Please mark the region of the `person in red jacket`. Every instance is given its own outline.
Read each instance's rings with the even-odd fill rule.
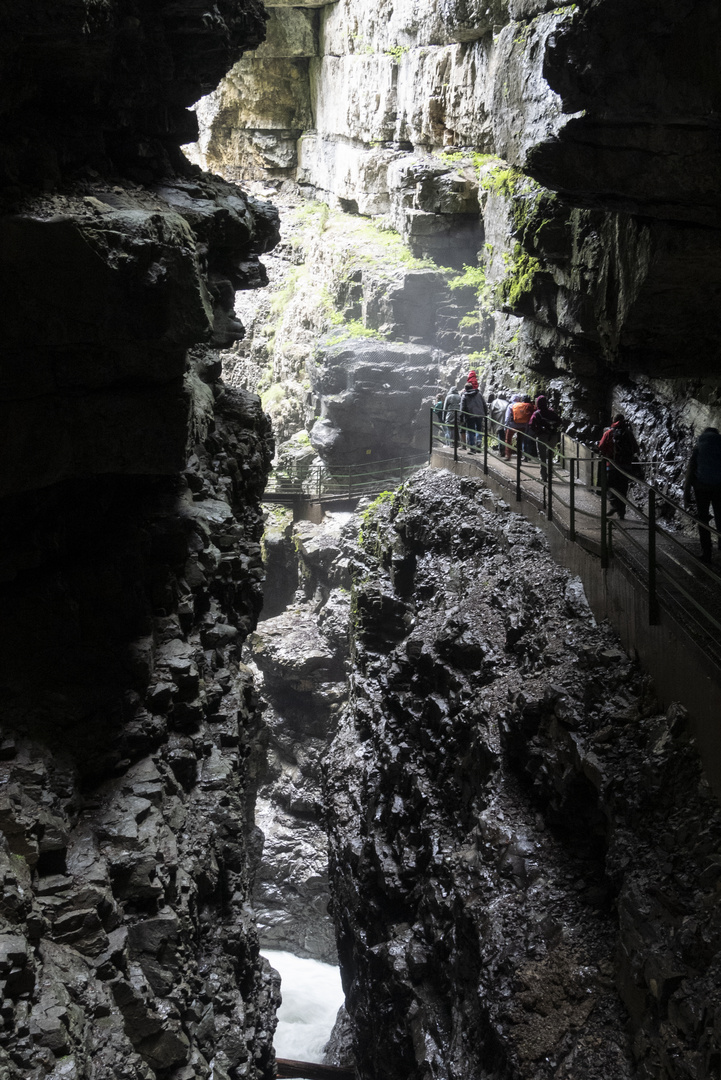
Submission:
[[[607,459],[606,463],[608,495],[610,504],[609,516],[616,514],[623,520],[626,512],[626,498],[631,478],[625,474],[629,472],[639,452],[638,445],[629,426],[622,414],[616,414],[611,425],[604,433],[599,444],[599,451]],[[624,472],[618,471],[623,468]]]
[[[475,370],[471,370],[466,381],[468,383],[470,383],[474,390],[479,390],[479,385],[477,373]]]

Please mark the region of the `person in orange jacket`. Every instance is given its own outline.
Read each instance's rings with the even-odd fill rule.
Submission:
[[[510,459],[512,452],[512,442],[515,434],[519,440],[524,454],[527,450],[525,438],[534,409],[533,403],[528,395],[517,395],[517,400],[512,400],[506,412],[506,439],[505,458]]]

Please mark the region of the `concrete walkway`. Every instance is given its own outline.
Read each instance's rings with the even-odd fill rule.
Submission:
[[[691,730],[696,738],[709,782],[721,797],[721,565],[721,553],[714,552],[714,565],[709,569],[694,556],[699,549],[699,539],[657,528],[650,543],[655,545],[655,572],[649,572],[649,528],[646,516],[629,507],[624,521],[608,518],[608,567],[601,566],[601,497],[580,480],[574,480],[572,496],[569,471],[554,467],[550,521],[546,485],[541,482],[539,465],[531,461],[522,463],[521,498],[517,501],[515,456],[508,461],[489,451],[487,476],[483,473],[483,452],[473,453],[460,448],[455,462],[452,447],[434,446],[430,465],[462,475],[478,475],[500,496],[545,532],[555,558],[581,577],[595,617],[608,620],[616,628],[627,651],[651,674],[658,698],[665,708],[677,700],[687,708]]]

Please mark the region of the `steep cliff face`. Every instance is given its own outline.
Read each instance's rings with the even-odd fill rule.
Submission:
[[[263,128],[226,84],[219,114],[210,99],[203,114],[208,164],[221,171],[232,168],[224,126],[232,98],[236,124],[246,123],[267,141],[284,140],[284,164],[255,156],[254,176],[291,178],[330,204],[365,215],[385,215],[416,253],[448,266],[473,265],[476,296],[462,315],[476,314],[481,341],[465,348],[492,388],[520,383],[547,390],[591,439],[617,407],[630,412],[648,457],[674,457],[705,424],[720,422],[717,383],[718,201],[713,182],[720,150],[714,118],[721,94],[715,27],[719,16],[713,3],[624,6],[611,0],[559,6],[544,0],[501,0],[496,4],[341,1],[311,9],[278,6],[272,13],[279,28],[305,19],[302,52],[307,78],[296,68],[306,121],[277,119]],[[278,59],[239,61],[244,87],[259,85],[273,65],[291,63],[278,45]],[[289,148],[303,125],[295,160]],[[223,158],[212,148],[223,140]]]
[[[267,296],[247,312],[248,336],[224,354],[227,381],[242,386],[257,385],[274,424],[281,463],[312,459],[314,450],[330,466],[373,462],[424,451],[428,444],[428,416],[424,406],[433,400],[439,382],[454,377],[457,366],[468,361],[457,353],[458,346],[480,341],[475,323],[469,330],[457,330],[466,290],[450,291],[446,282],[459,276],[449,269],[441,271],[430,261],[412,256],[395,231],[315,202],[283,197],[284,242],[273,254],[273,280]]]
[[[218,406],[214,433],[197,450],[184,475],[171,479],[106,478],[82,484],[76,480],[5,502],[21,540],[32,523],[26,566],[4,589],[3,653],[2,858],[5,880],[2,907],[3,1048],[0,1057],[9,1076],[56,1076],[60,1066],[79,1077],[192,1075],[271,1076],[274,988],[258,962],[256,932],[249,910],[259,729],[251,680],[239,662],[239,645],[256,620],[261,601],[260,518],[256,507],[270,453],[268,423],[250,397],[229,392]]]
[[[249,641],[252,664],[258,671],[256,684],[264,702],[264,717],[268,736],[267,771],[259,790],[258,821],[266,839],[258,870],[254,897],[262,945],[337,964],[335,930],[328,912],[329,895],[327,841],[322,814],[321,765],[347,697],[350,580],[345,552],[348,543],[346,515],[330,515],[319,525],[301,521],[293,527],[293,558],[297,560],[300,586],[282,613],[262,621]]]
[[[326,762],[326,802],[330,835],[332,903],[359,1075],[395,1078],[522,1077],[712,1077],[719,1061],[719,1032],[712,1021],[719,950],[718,863],[721,817],[684,728],[683,710],[674,706],[664,717],[607,628],[595,625],[579,583],[550,561],[541,535],[476,482],[428,471],[366,513],[352,565],[354,584],[350,707]]]
[[[201,174],[180,154],[179,143],[193,137],[195,118],[185,107],[213,87],[242,51],[263,39],[265,18],[255,0],[144,5],[118,0],[6,6],[0,19],[0,100],[4,123],[0,158],[3,436],[2,709],[0,844],[5,884],[0,912],[0,975],[3,999],[0,1071],[12,1077],[257,1077],[271,1075],[274,985],[260,962],[249,902],[257,839],[252,815],[259,753],[253,683],[240,662],[240,648],[261,607],[260,499],[273,450],[271,429],[256,397],[221,385],[218,349],[243,335],[234,312],[234,293],[265,280],[258,256],[277,241],[277,213],[232,186]]]

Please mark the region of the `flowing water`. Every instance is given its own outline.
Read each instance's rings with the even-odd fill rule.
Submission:
[[[339,968],[313,960],[299,958],[289,952],[262,950],[262,954],[280,974],[282,1003],[278,1013],[278,1024],[275,1035],[274,1046],[277,1057],[310,1062],[322,1062],[324,1047],[328,1040],[343,998]]]

